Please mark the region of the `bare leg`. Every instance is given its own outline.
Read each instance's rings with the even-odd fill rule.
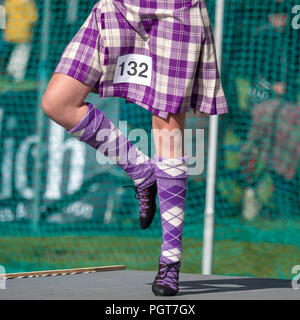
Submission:
[[[159,157],[168,158],[175,158],[182,157],[184,154],[183,142],[184,136],[185,112],[180,114],[170,114],[169,119],[164,119],[153,115],[152,120],[153,131],[156,153]]]
[[[72,129],[84,116],[87,112],[88,108],[84,101],[86,97],[90,92],[91,88],[73,78],[63,74],[54,74],[50,81],[43,97],[42,104],[43,109],[46,115],[54,121],[68,130]]]

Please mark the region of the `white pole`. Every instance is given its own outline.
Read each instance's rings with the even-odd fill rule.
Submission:
[[[45,124],[45,117],[42,110],[41,105],[43,94],[46,89],[48,80],[47,63],[49,48],[50,20],[50,10],[51,0],[44,0],[43,11],[41,34],[40,58],[39,65],[39,73],[38,77],[39,81],[38,94],[37,104],[36,121],[37,151],[35,155],[35,160],[33,172],[33,178],[34,194],[32,213],[32,228],[35,233],[39,232],[40,209],[41,193],[41,185],[43,165],[42,165],[44,150],[43,135]]]
[[[202,273],[207,275],[212,274],[213,264],[214,229],[214,215],[215,189],[216,171],[217,149],[218,123],[218,116],[216,115],[210,117],[209,127],[208,158],[206,189],[206,201],[204,217],[203,251],[202,268]],[[215,44],[216,48],[218,65],[221,74],[221,57],[222,49],[223,27],[224,5],[224,0],[216,0],[215,25]]]

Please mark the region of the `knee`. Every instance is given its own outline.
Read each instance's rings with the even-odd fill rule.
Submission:
[[[46,91],[43,96],[41,105],[44,112],[48,117],[55,121],[60,120],[60,118],[64,117],[65,114],[67,110],[69,104],[65,101],[64,96],[59,93],[55,88],[56,87],[51,87],[46,90]]]
[[[52,98],[50,98],[50,96],[47,91],[46,91],[43,96],[42,101],[42,105],[41,105],[44,112],[48,117],[50,117],[54,111],[54,102]]]
[[[57,113],[59,104],[59,97],[52,88],[47,88],[47,89],[44,94],[42,100],[42,105],[41,105],[44,112],[47,116],[53,119]]]

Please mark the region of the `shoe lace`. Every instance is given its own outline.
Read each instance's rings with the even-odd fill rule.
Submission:
[[[177,262],[170,264],[160,264],[159,269],[159,271],[157,275],[156,280],[157,283],[161,283],[162,281],[172,283],[170,284],[176,285],[178,280],[179,267],[179,263]]]
[[[141,187],[134,186],[128,185],[129,186],[124,186],[124,188],[131,188],[135,190],[135,198],[138,199],[141,213],[144,214],[145,214],[147,209],[149,208],[149,203],[148,205],[149,199],[149,186]]]

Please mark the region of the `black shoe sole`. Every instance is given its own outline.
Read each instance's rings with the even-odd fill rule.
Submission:
[[[171,288],[167,286],[161,286],[153,285],[152,288],[152,292],[153,292],[155,296],[173,296],[177,294],[178,290],[174,290]]]

